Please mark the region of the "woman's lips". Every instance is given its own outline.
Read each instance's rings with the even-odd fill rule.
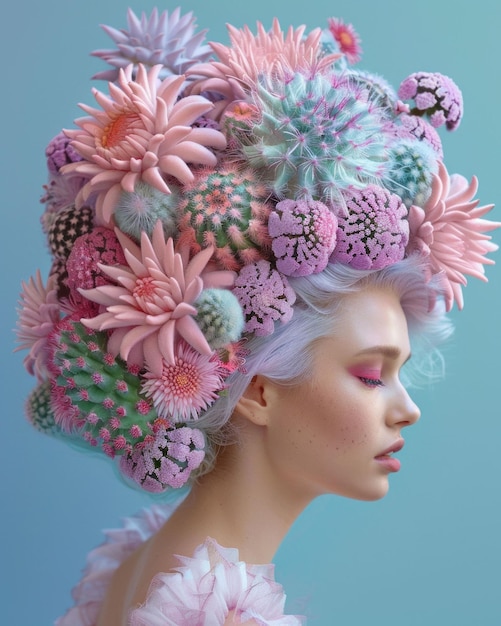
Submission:
[[[404,439],[399,439],[384,451],[380,454],[375,457],[376,462],[390,472],[397,472],[400,470],[401,464],[399,459],[393,457],[392,454],[402,449],[404,445]]]

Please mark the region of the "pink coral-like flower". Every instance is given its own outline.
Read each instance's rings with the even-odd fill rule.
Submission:
[[[480,200],[473,200],[478,188],[478,181],[474,176],[469,184],[465,178],[456,174],[450,177],[444,164],[440,161],[438,174],[434,176],[431,195],[424,207],[412,206],[409,211],[410,237],[409,250],[418,250],[428,255],[432,273],[442,275],[445,292],[446,310],[450,311],[455,300],[459,309],[463,308],[462,286],[467,284],[465,273],[486,281],[484,266],[495,262],[485,257],[487,253],[495,251],[498,247],[485,232],[501,227],[501,223],[480,219],[492,209],[493,205],[478,206]]]
[[[130,478],[148,492],[156,493],[162,492],[169,488],[180,488],[187,482],[192,472],[199,467],[205,456],[204,450],[205,444],[204,437],[200,430],[184,426],[173,428],[165,425],[158,428],[152,441],[148,444],[136,447],[132,452],[124,454],[120,460],[120,469],[124,475]]]
[[[272,249],[275,256],[277,269],[287,276],[303,276],[322,271],[326,266],[336,244],[337,218],[327,206],[320,201],[308,200],[284,200],[278,203],[270,215],[268,225],[269,234],[272,238]]]
[[[404,100],[414,99],[415,106],[410,113],[417,115],[428,115],[432,126],[436,128],[444,124],[448,130],[455,130],[459,125],[463,112],[463,103],[461,91],[451,78],[440,73],[418,72],[407,77],[401,84],[398,91],[398,96]]]
[[[338,18],[329,18],[328,23],[329,30],[338,45],[340,50],[346,57],[347,61],[351,64],[357,63],[361,58],[361,43],[360,38],[351,24],[347,24]]]
[[[214,402],[223,386],[222,372],[218,360],[212,355],[201,354],[185,342],[181,341],[176,346],[174,363],[163,362],[161,375],[147,371],[144,375],[144,381],[142,387],[142,392],[151,399],[159,417],[167,419],[176,423],[198,418],[201,412],[207,408]]]
[[[255,85],[260,75],[272,76],[278,80],[285,80],[297,72],[303,72],[310,75],[314,72],[326,72],[341,55],[337,53],[323,55],[320,41],[322,33],[321,29],[315,29],[304,37],[305,26],[294,29],[290,27],[286,34],[282,31],[279,21],[275,17],[271,30],[267,31],[259,21],[256,35],[246,26],[240,30],[228,24],[228,29],[231,43],[229,47],[217,42],[209,42],[218,60],[193,66],[186,74],[205,77],[188,86],[189,93],[200,93],[206,91],[216,92],[224,98],[217,103],[213,115],[216,119],[233,100],[245,100],[246,92]]]
[[[173,572],[157,575],[144,605],[134,610],[131,615],[131,626],[148,626],[152,624],[161,624],[167,626],[185,626],[217,624],[258,624],[262,626],[299,626],[304,623],[302,617],[284,614],[285,598],[282,586],[274,580],[273,565],[249,565],[239,559],[238,550],[223,548],[212,539],[207,539],[195,552],[192,558],[178,557],[182,565]]]
[[[400,197],[377,185],[370,185],[360,190],[353,189],[346,193],[347,216],[340,216],[336,247],[331,257],[331,261],[338,261],[352,266],[357,269],[381,269],[404,258],[409,236],[409,226],[406,218],[408,212]]]
[[[60,319],[60,308],[57,297],[57,292],[54,283],[50,278],[44,286],[39,269],[34,279],[32,276],[27,283],[22,282],[22,290],[19,302],[17,329],[17,340],[22,344],[16,347],[14,351],[29,350],[28,354],[24,359],[24,365],[27,371],[41,381],[45,380],[48,375],[47,365],[49,356],[48,351],[48,343],[50,336]]]
[[[175,364],[174,348],[176,337],[182,337],[198,351],[204,354],[212,354],[211,349],[193,317],[197,314],[194,303],[204,288],[214,287],[227,288],[233,285],[235,273],[227,271],[210,271],[205,268],[213,253],[212,247],[204,249],[189,261],[186,248],[176,253],[171,237],[166,242],[162,224],[159,220],[153,231],[151,240],[143,231],[140,247],[116,228],[116,233],[122,246],[129,267],[97,265],[103,272],[115,281],[117,285],[103,285],[90,290],[80,290],[85,297],[105,307],[106,311],[93,318],[83,321],[87,327],[100,330],[113,329],[108,345],[109,351],[115,355],[119,354],[129,363],[143,365],[146,358],[150,372],[161,375],[163,368],[163,360]]]
[[[223,149],[227,143],[222,133],[214,129],[192,127],[193,122],[201,115],[211,110],[214,106],[203,96],[178,97],[185,81],[184,76],[171,76],[159,83],[158,78],[161,66],[157,65],[148,71],[140,64],[136,78],[132,80],[133,65],[129,65],[125,70],[120,69],[118,84],[109,83],[109,97],[94,88],[93,94],[103,110],[81,105],[83,110],[91,116],[75,120],[80,129],[64,131],[72,140],[73,146],[86,160],[62,167],[62,173],[76,172],[91,179],[78,195],[78,202],[84,201],[92,194],[97,194],[96,209],[99,224],[106,225],[110,223],[114,208],[122,190],[133,192],[135,183],[141,180],[166,193],[170,192],[163,175],[170,175],[184,183],[192,181],[193,175],[187,163],[216,165],[216,156],[207,146]]]
[[[242,306],[246,319],[245,332],[253,332],[260,337],[274,333],[274,322],[279,320],[284,324],[292,318],[293,312],[293,306],[296,296],[286,277],[276,270],[272,268],[270,263],[264,259],[255,263],[244,266],[237,277],[233,291]]]

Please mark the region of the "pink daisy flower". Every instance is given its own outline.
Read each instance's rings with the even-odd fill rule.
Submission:
[[[340,18],[329,18],[328,22],[329,30],[338,45],[340,50],[346,57],[347,61],[351,64],[357,63],[361,58],[361,42],[359,37],[352,25],[344,23]]]
[[[170,76],[161,82],[157,79],[162,66],[156,65],[148,71],[143,65],[139,65],[136,78],[132,79],[133,66],[129,65],[125,70],[120,69],[118,84],[109,83],[109,97],[94,88],[93,93],[102,110],[80,104],[83,110],[91,116],[75,120],[80,129],[64,131],[73,140],[72,145],[86,160],[67,165],[62,168],[62,173],[75,172],[90,179],[78,194],[76,203],[80,204],[92,194],[96,194],[96,211],[99,225],[108,225],[122,190],[132,193],[137,182],[143,181],[167,194],[171,192],[163,176],[170,175],[186,184],[194,178],[188,163],[216,165],[216,156],[207,146],[220,149],[225,148],[226,140],[220,131],[209,128],[195,128],[191,125],[201,115],[211,110],[214,106],[203,96],[178,97],[185,81],[185,76]]]
[[[291,26],[286,34],[282,31],[279,21],[275,17],[271,30],[267,31],[259,21],[256,36],[246,25],[242,30],[228,25],[231,46],[226,46],[217,42],[209,42],[218,60],[196,65],[186,71],[188,75],[204,77],[188,87],[190,93],[200,93],[207,90],[223,95],[223,100],[217,103],[213,116],[217,118],[232,101],[246,99],[246,92],[255,85],[260,75],[272,76],[282,81],[297,72],[303,72],[309,75],[315,72],[323,72],[328,70],[334,61],[340,57],[338,53],[322,55],[321,41],[322,29],[315,29],[304,37],[305,25],[293,30]]]
[[[151,399],[159,417],[167,419],[176,423],[198,418],[201,412],[210,406],[218,396],[217,392],[222,389],[223,383],[219,361],[214,356],[201,354],[185,342],[181,341],[177,346],[174,363],[163,361],[162,372],[158,374],[147,371],[144,375],[145,381],[142,386],[142,392]]]
[[[115,355],[120,354],[128,363],[142,366],[147,360],[149,371],[162,375],[164,360],[171,364],[175,363],[174,345],[177,337],[182,337],[200,353],[210,355],[212,351],[202,332],[193,318],[197,313],[194,303],[204,288],[228,288],[233,285],[235,273],[227,271],[210,271],[205,268],[213,253],[213,248],[206,248],[189,260],[186,247],[177,254],[171,237],[166,242],[162,224],[159,220],[153,231],[151,240],[143,231],[140,247],[116,228],[116,234],[121,243],[128,266],[113,266],[97,265],[103,272],[115,281],[118,285],[102,285],[90,290],[80,290],[85,297],[105,307],[105,312],[83,322],[87,327],[97,330],[113,330],[108,343],[108,351]]]
[[[32,276],[26,284],[23,280],[19,304],[17,328],[17,339],[20,344],[14,351],[25,350],[30,351],[23,361],[26,369],[31,375],[36,376],[39,381],[45,380],[48,375],[47,365],[48,361],[48,344],[50,335],[60,320],[60,309],[57,297],[57,290],[55,284],[50,278],[44,286],[39,269],[34,279]]]
[[[486,282],[484,266],[495,262],[485,257],[487,253],[495,251],[498,247],[485,232],[500,227],[501,223],[480,219],[492,209],[493,205],[478,206],[479,200],[473,200],[478,188],[478,181],[474,176],[469,184],[465,178],[456,174],[450,177],[444,164],[440,161],[438,174],[434,176],[431,195],[424,207],[411,206],[408,217],[410,229],[409,250],[418,250],[428,255],[432,273],[442,275],[445,292],[446,310],[450,311],[455,300],[459,309],[463,308],[462,286],[467,284],[466,273]]]

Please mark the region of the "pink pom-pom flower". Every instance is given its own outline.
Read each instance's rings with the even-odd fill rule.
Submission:
[[[274,322],[278,320],[286,324],[293,316],[293,306],[296,296],[286,277],[272,267],[268,261],[262,260],[244,267],[237,277],[233,291],[241,305],[246,319],[245,332],[253,332],[260,337],[274,333]]]
[[[353,189],[346,193],[346,204],[348,211],[348,215],[339,217],[339,226],[337,236],[337,243],[330,260],[344,263],[358,269],[381,269],[403,259],[409,236],[409,226],[407,220],[407,210],[400,197],[377,185],[370,185],[360,190]]]
[[[418,72],[412,74],[401,83],[397,95],[404,100],[414,100],[415,106],[410,112],[415,115],[428,115],[432,126],[436,128],[445,124],[447,130],[455,130],[459,125],[463,112],[463,103],[461,91],[451,78],[440,73]]]
[[[158,428],[153,440],[143,446],[138,446],[131,452],[122,456],[120,460],[120,469],[124,475],[131,479],[147,491],[155,493],[162,492],[169,488],[179,488],[186,484],[192,472],[199,467],[203,460],[205,455],[204,449],[205,445],[204,437],[200,430],[191,428],[185,425],[172,428],[167,424]]]
[[[323,202],[312,200],[283,200],[276,205],[269,218],[268,229],[269,233],[272,238],[272,249],[275,256],[277,269],[285,275],[295,277],[308,275],[322,271],[326,266],[336,243],[336,234],[338,223],[336,217]]]

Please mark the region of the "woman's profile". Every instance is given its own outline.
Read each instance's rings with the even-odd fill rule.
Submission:
[[[107,80],[107,90],[94,89],[95,104],[80,105],[86,115],[52,139],[46,151],[49,172],[42,225],[53,259],[47,278],[38,273],[22,286],[18,328],[19,349],[26,349],[25,367],[38,381],[26,404],[32,425],[81,449],[107,455],[128,484],[153,494],[180,491],[177,501],[155,505],[130,519],[89,555],[83,578],[74,591],[75,605],[55,623],[59,626],[301,624],[305,618],[285,612],[285,595],[270,563],[294,521],[314,499],[327,493],[370,502],[385,497],[409,428],[421,415],[407,388],[412,379],[429,380],[441,366],[440,346],[452,332],[448,314],[454,306],[461,309],[466,275],[485,280],[484,269],[496,247],[488,233],[500,225],[485,218],[492,207],[476,200],[477,180],[448,172],[439,129],[456,130],[464,113],[461,92],[451,78],[440,73],[414,72],[395,89],[380,76],[357,68],[361,48],[354,28],[335,17],[317,29],[257,25],[256,29],[228,27],[230,43],[205,42],[191,15],[176,11],[137,16],[129,10],[129,30],[107,29],[117,48],[95,52],[110,66],[94,78]]]

